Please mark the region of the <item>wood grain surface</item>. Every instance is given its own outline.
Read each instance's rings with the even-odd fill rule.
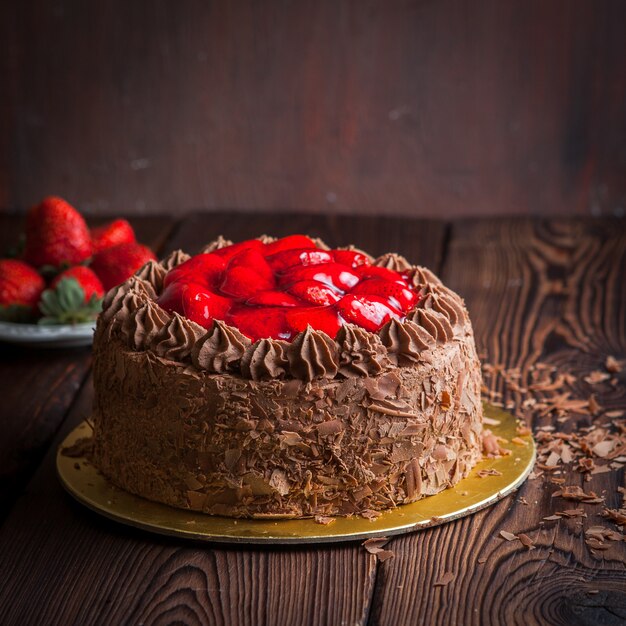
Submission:
[[[138,213],[239,208],[441,217],[506,213],[611,214],[625,209],[626,76],[624,72],[626,3],[613,0],[553,0],[549,2],[474,0],[375,0],[338,2],[331,0],[209,2],[153,0],[86,2],[74,0],[5,0],[0,7],[0,210],[24,209],[48,193],[58,193],[91,213]]]
[[[398,555],[380,566],[372,610],[372,624],[563,624],[622,624],[626,618],[626,545],[618,543],[602,556],[591,555],[578,519],[543,522],[541,518],[575,505],[550,496],[558,487],[539,479],[528,481],[516,495],[472,516],[434,529],[396,539],[386,546]],[[465,297],[475,329],[478,348],[486,362],[520,368],[524,374],[536,362],[551,363],[580,376],[602,367],[608,353],[623,359],[626,355],[626,230],[623,221],[569,221],[493,220],[454,224],[442,277],[447,284]],[[605,494],[608,507],[615,508],[622,499],[616,488],[624,485],[623,471],[595,475],[586,484],[581,473],[572,470],[564,474],[567,483]],[[626,408],[626,386],[622,375],[621,384],[614,390],[606,389],[597,399],[605,408]],[[536,549],[529,551],[518,542],[508,543],[499,534],[500,530],[527,534],[536,541]],[[606,523],[598,505],[581,505],[589,517],[587,526]],[[543,418],[540,425],[554,424],[561,431],[571,431],[572,426]],[[455,577],[443,587],[433,586],[448,571]],[[590,426],[591,418],[581,418],[577,426]],[[580,390],[583,397],[590,392],[589,388]],[[516,398],[505,394],[505,402]],[[521,497],[531,504],[520,504]]]
[[[626,618],[626,545],[615,542],[607,552],[591,554],[578,519],[546,522],[541,518],[574,504],[551,497],[557,486],[542,479],[529,480],[519,492],[485,511],[436,528],[392,539],[387,545],[395,557],[380,564],[356,542],[333,547],[259,548],[190,543],[134,531],[89,512],[64,493],[54,474],[55,447],[74,426],[89,415],[93,394],[89,377],[75,397],[40,466],[0,528],[0,622],[4,624],[269,624],[302,625],[343,624],[609,625],[622,624]],[[351,242],[377,253],[391,248],[441,271],[444,281],[466,298],[484,361],[527,372],[536,363],[552,364],[579,376],[601,367],[607,354],[626,358],[626,223],[616,220],[485,220],[454,223],[293,215],[249,215],[229,212],[212,215],[194,215],[181,223],[163,249],[196,249],[221,231],[238,239],[262,232],[277,234],[298,231],[319,235],[334,245]],[[579,472],[564,473],[567,483],[603,494],[609,506],[618,506],[622,471],[593,476],[587,483]],[[597,400],[606,409],[626,409],[625,373],[618,373],[618,385],[600,387]],[[533,551],[501,538],[499,531],[525,532],[536,542]],[[587,425],[600,418],[582,417],[564,424],[543,416],[534,426],[554,423],[561,431]],[[584,525],[606,524],[597,505],[575,503],[588,513]],[[504,402],[518,399],[500,384]],[[590,392],[581,379],[581,395]]]
[[[2,400],[2,435],[0,439],[0,520],[23,488],[34,468],[38,465],[52,438],[65,417],[90,368],[91,360],[91,348],[57,349],[34,349],[27,346],[1,343],[0,348],[0,396]],[[165,217],[138,217],[131,220],[139,240],[159,251],[173,225],[173,219]],[[23,227],[22,220],[4,217],[0,220],[1,250],[15,242]]]

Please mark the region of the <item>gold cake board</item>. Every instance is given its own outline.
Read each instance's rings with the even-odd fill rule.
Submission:
[[[531,471],[535,458],[535,445],[531,436],[520,437],[526,445],[511,443],[503,445],[512,451],[510,455],[481,461],[468,476],[452,488],[410,504],[402,505],[384,513],[373,521],[358,516],[337,518],[328,525],[318,523],[311,519],[297,520],[271,520],[237,519],[215,516],[174,508],[138,497],[113,486],[86,459],[66,456],[60,450],[76,443],[78,439],[92,435],[90,426],[84,421],[67,436],[57,452],[57,470],[63,486],[77,500],[91,509],[115,521],[157,533],[200,541],[261,544],[296,544],[337,542],[408,533],[463,517],[495,503],[519,487]],[[509,441],[516,436],[517,423],[513,415],[486,404],[484,414],[500,423],[489,427],[493,433]],[[478,471],[495,469],[499,474],[479,477]]]

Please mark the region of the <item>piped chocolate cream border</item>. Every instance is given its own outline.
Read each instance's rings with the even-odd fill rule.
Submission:
[[[351,323],[344,325],[334,340],[325,333],[308,327],[290,342],[268,338],[253,342],[236,328],[217,320],[209,330],[175,313],[171,316],[154,302],[162,290],[164,278],[168,271],[191,257],[178,249],[161,262],[149,261],[132,277],[106,294],[97,332],[120,338],[131,350],[151,352],[164,359],[192,365],[200,370],[216,374],[231,373],[254,381],[291,378],[307,381],[323,378],[344,378],[376,375],[393,366],[406,366],[418,361],[422,353],[438,344],[444,344],[466,336],[472,330],[462,298],[446,287],[428,268],[412,265],[403,257],[394,253],[385,254],[375,259],[369,257],[373,265],[407,273],[412,286],[421,295],[418,304],[403,320],[392,319],[375,334]],[[201,251],[207,253],[232,244],[220,236]],[[329,248],[320,240],[315,240],[319,248]],[[273,238],[262,236],[261,241],[272,242]]]

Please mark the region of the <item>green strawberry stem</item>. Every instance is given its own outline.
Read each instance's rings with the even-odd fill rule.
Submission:
[[[37,323],[44,325],[73,324],[87,322],[96,318],[101,309],[102,299],[93,294],[89,300],[85,303],[85,292],[77,280],[71,276],[60,280],[55,289],[47,289],[42,294],[39,307],[43,316]]]

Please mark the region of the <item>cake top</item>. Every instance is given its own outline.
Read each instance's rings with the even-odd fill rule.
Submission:
[[[185,375],[228,373],[257,381],[290,378],[307,381],[319,378],[374,376],[389,369],[439,360],[453,344],[473,333],[462,298],[448,288],[427,268],[411,265],[405,258],[393,252],[374,258],[354,247],[332,250],[321,241],[300,234],[278,239],[265,236],[235,244],[220,237],[193,257],[178,249],[160,262],[150,261],[133,276],[106,294],[98,321],[96,345],[111,340],[124,344],[128,349],[182,365]]]
[[[236,328],[253,341],[268,338],[291,341],[309,326],[335,339],[340,328],[346,324],[353,324],[375,333],[392,319],[403,320],[419,301],[419,295],[409,281],[409,273],[372,265],[370,255],[354,249],[326,249],[305,235],[293,235],[269,242],[253,239],[219,248],[193,257],[173,268],[164,276],[164,290],[156,301],[167,313],[175,312],[207,329],[218,319]]]

